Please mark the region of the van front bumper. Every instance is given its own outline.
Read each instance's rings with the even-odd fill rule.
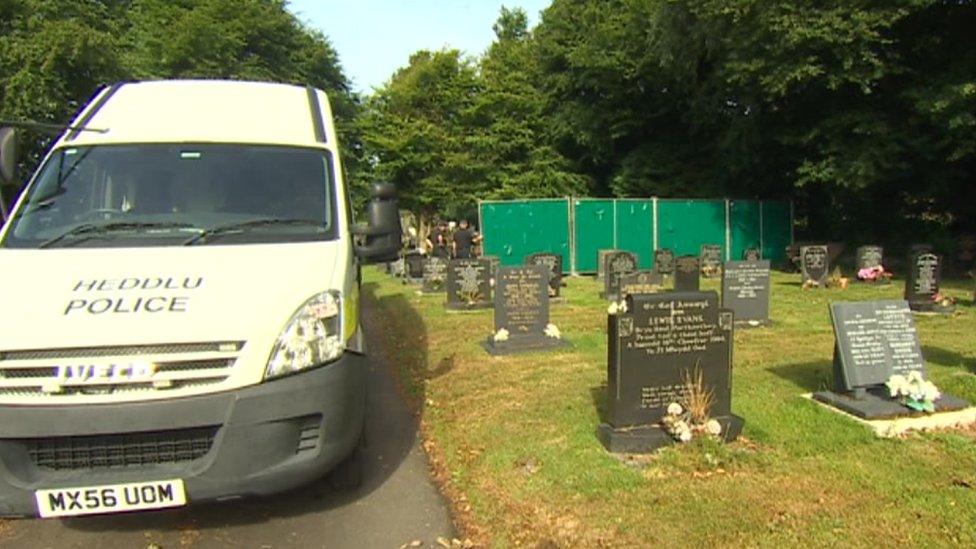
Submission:
[[[339,361],[312,370],[262,384],[223,393],[152,402],[78,406],[0,406],[0,516],[37,516],[35,490],[67,488],[182,478],[189,503],[282,492],[319,478],[352,452],[361,436],[365,409],[365,357],[348,351]]]

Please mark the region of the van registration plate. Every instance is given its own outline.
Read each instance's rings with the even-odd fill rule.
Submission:
[[[179,479],[135,483],[104,485],[57,489],[36,490],[35,495],[39,515],[44,518],[123,512],[178,507],[186,504],[186,496],[183,481]]]

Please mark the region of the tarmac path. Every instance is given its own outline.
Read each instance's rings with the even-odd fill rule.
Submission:
[[[369,364],[370,386],[363,483],[360,488],[344,492],[334,490],[323,480],[297,490],[267,498],[191,506],[179,510],[55,520],[0,520],[0,546],[7,548],[93,548],[102,549],[239,547],[269,549],[281,547],[338,548],[396,548],[419,541],[422,547],[438,547],[437,538],[453,539],[455,533],[446,505],[430,478],[426,456],[421,448],[416,420],[399,394],[389,365],[376,358],[384,353],[372,352]],[[375,315],[365,306],[366,334],[383,334],[383,329]],[[384,345],[384,337],[368,336],[370,349]]]

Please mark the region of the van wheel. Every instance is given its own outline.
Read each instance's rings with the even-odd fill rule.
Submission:
[[[330,471],[327,476],[327,481],[331,488],[340,491],[348,491],[356,489],[362,484],[364,473],[364,464],[365,428],[364,428],[355,447],[349,455],[345,458]]]

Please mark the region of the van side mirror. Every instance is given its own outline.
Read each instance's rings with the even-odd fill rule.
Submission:
[[[361,241],[354,244],[354,250],[359,259],[365,263],[372,263],[392,261],[397,260],[401,246],[402,236],[396,189],[394,185],[386,183],[379,183],[372,186],[371,197],[366,209],[366,224],[356,224],[352,229],[352,234]]]
[[[16,180],[17,155],[16,144],[16,133],[14,128],[9,127],[0,128],[0,184],[14,184]]]

